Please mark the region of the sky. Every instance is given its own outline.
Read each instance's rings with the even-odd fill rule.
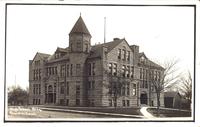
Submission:
[[[184,72],[190,70],[193,74],[194,58],[194,11],[192,7],[147,6],[89,6],[49,5],[9,5],[7,8],[7,54],[6,83],[7,87],[16,84],[26,88],[29,84],[28,80],[29,70],[29,60],[32,60],[37,52],[53,54],[57,47],[61,47],[63,48],[68,47],[68,35],[81,13],[81,15],[92,37],[91,42],[92,46],[99,43],[103,43],[104,37],[104,17],[106,17],[106,42],[112,41],[114,37],[125,38],[130,45],[134,44],[140,46],[140,52],[144,52],[148,58],[154,61],[162,63],[173,58],[179,59],[179,63],[177,65],[180,70]]]

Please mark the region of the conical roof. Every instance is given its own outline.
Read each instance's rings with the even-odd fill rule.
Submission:
[[[69,34],[76,33],[80,33],[87,34],[91,36],[90,33],[87,28],[81,16],[80,16],[78,20],[77,21]]]

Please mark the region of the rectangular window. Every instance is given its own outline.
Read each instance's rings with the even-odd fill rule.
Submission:
[[[110,85],[108,89],[108,94],[111,95],[112,95],[112,86]]]
[[[36,69],[36,80],[38,80],[38,69]]]
[[[125,73],[126,73],[125,69],[125,65],[123,65],[122,68],[122,76],[125,77]]]
[[[80,85],[77,85],[76,88],[76,97],[80,97]]]
[[[77,49],[81,49],[81,42],[79,40],[77,43]]]
[[[124,108],[126,105],[126,104],[125,100],[122,100],[122,104]]]
[[[161,73],[162,72],[158,71],[158,79],[160,82],[161,78]]]
[[[63,83],[60,88],[60,94],[64,94],[64,88]]]
[[[118,106],[117,105],[117,99],[114,99],[113,102],[114,103],[114,107]]]
[[[134,79],[134,66],[131,67],[131,73],[130,71],[131,75],[130,73],[132,79],[133,77]]]
[[[81,69],[80,64],[76,64],[76,75],[79,76],[80,76],[81,73],[80,70]]]
[[[54,83],[54,93],[56,93],[56,83]]]
[[[69,104],[69,99],[66,99],[66,106],[70,105]]]
[[[40,99],[38,99],[38,105],[40,105]]]
[[[71,77],[73,74],[73,64],[71,64],[70,73]]]
[[[46,68],[46,74],[48,77],[49,73],[48,68]]]
[[[95,75],[95,63],[93,63],[92,74]]]
[[[39,90],[38,88],[39,92],[39,96],[41,93],[41,84],[38,84]]]
[[[41,80],[41,69],[39,69],[39,80]]]
[[[121,49],[118,49],[118,59],[121,59]]]
[[[148,77],[148,70],[146,68],[146,73],[145,77],[147,78],[145,78],[147,81]]]
[[[60,105],[64,105],[64,99],[60,99]]]
[[[61,75],[60,73],[61,77],[63,77],[65,76],[65,65],[61,65]]]
[[[35,92],[36,88],[35,89],[35,84],[33,84],[33,94],[37,93]]]
[[[127,83],[127,94],[129,97],[130,93],[130,83]]]
[[[136,84],[133,84],[133,96],[136,96]]]
[[[92,81],[91,89],[93,89],[94,91],[95,87],[95,81]]]
[[[130,100],[126,100],[128,108],[130,105]]]
[[[47,93],[47,84],[45,84],[45,93]]]
[[[128,51],[127,54],[127,61],[130,61],[130,51]]]
[[[126,52],[124,48],[122,51],[122,60],[126,60]]]
[[[90,106],[92,106],[93,108],[94,104],[94,99],[91,99],[90,102]]]
[[[91,76],[91,69],[92,71],[91,63],[89,63],[88,66],[88,75]]]
[[[33,105],[35,105],[35,99],[33,99]]]
[[[140,78],[141,80],[143,76],[143,72],[141,67],[140,69]]]
[[[125,86],[123,84],[122,89],[122,96],[125,96]]]
[[[127,66],[126,72],[126,76],[129,77],[130,77],[130,66]]]
[[[69,82],[66,82],[66,95],[69,95]]]
[[[154,81],[156,78],[156,71],[153,71],[152,77]]]
[[[55,71],[56,76],[57,74],[57,67],[54,67]]]
[[[86,52],[90,51],[88,50],[89,48],[88,44],[85,44],[85,52]]]
[[[49,66],[49,75],[51,75],[51,68]]]
[[[117,64],[115,62],[113,65],[113,75],[116,76],[117,76]]]
[[[147,81],[148,70],[146,69],[142,70],[144,71],[143,73],[144,77],[143,75],[145,81],[146,79]]]
[[[54,74],[54,67],[51,67],[52,73],[53,76]]]
[[[112,99],[107,100],[109,101],[109,106],[112,107]]]
[[[112,82],[111,86],[112,84],[112,94],[115,96],[117,96],[118,92],[117,83],[116,82]]]
[[[76,106],[80,106],[80,99],[76,99]]]
[[[112,63],[109,63],[109,74],[112,74]]]
[[[38,94],[38,84],[35,84],[35,94]]]
[[[69,65],[67,65],[67,77],[69,77]]]
[[[33,70],[33,80],[35,80],[35,70]]]

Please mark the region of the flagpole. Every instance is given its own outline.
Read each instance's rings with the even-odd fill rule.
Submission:
[[[104,44],[106,41],[106,17],[104,17]]]

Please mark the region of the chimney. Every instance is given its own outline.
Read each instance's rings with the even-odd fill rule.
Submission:
[[[121,40],[119,38],[113,38],[113,41]]]
[[[131,48],[133,53],[134,65],[137,64],[138,64],[139,60],[139,46],[135,45],[131,45],[130,48]]]

